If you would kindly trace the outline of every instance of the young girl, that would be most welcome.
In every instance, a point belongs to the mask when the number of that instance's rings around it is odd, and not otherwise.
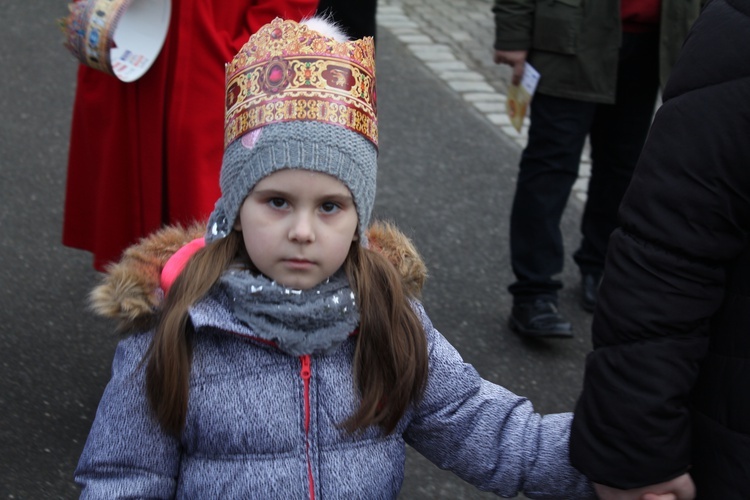
[[[75,475],[85,498],[396,498],[403,480],[406,442],[435,463],[478,487],[508,497],[523,491],[530,498],[592,498],[590,483],[567,461],[570,414],[538,416],[527,400],[480,378],[432,325],[417,297],[426,274],[423,263],[409,241],[392,226],[369,223],[375,194],[377,138],[372,40],[338,41],[304,25],[278,19],[254,34],[227,68],[227,143],[220,180],[221,194],[204,236],[178,250],[196,234],[171,227],[130,249],[93,295],[98,311],[121,319],[121,327],[140,331],[119,342],[111,376]]]

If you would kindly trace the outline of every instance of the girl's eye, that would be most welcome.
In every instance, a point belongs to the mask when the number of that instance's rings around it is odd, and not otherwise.
[[[269,199],[268,204],[275,208],[284,208],[287,204],[286,200],[282,198],[276,197]]]
[[[321,209],[323,212],[328,214],[336,212],[340,208],[336,203],[332,202],[325,202],[321,205]]]

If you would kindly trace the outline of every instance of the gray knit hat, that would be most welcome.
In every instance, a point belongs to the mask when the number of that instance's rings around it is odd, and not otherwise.
[[[338,126],[312,121],[294,121],[266,126],[255,131],[257,138],[251,147],[246,146],[242,140],[236,140],[225,150],[220,177],[221,195],[209,220],[206,242],[224,237],[231,231],[242,204],[250,191],[260,180],[272,173],[286,168],[307,170],[324,173],[334,176],[346,185],[352,194],[358,215],[360,238],[365,243],[365,232],[368,227],[376,193],[377,153],[375,146],[360,134]]]
[[[207,243],[225,237],[232,229],[245,198],[261,179],[281,169],[302,169],[329,174],[344,183],[351,192],[357,211],[361,244],[367,245],[366,234],[375,198],[377,169],[377,124],[374,71],[374,44],[371,37],[353,41],[339,41],[337,36],[320,33],[332,27],[324,20],[314,19],[310,25],[277,19],[254,33],[227,67],[227,105],[225,129],[225,148],[220,177],[221,196],[210,217],[206,237]]]

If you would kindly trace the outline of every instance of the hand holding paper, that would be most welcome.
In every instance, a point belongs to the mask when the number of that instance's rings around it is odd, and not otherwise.
[[[520,133],[528,108],[528,106],[532,98],[539,80],[540,76],[539,72],[526,61],[523,76],[519,85],[509,85],[508,88],[506,104],[506,111],[514,128]]]

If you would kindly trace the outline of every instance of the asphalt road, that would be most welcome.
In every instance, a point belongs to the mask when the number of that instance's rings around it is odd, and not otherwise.
[[[111,324],[92,315],[86,308],[86,295],[98,279],[87,253],[63,247],[60,243],[70,114],[75,87],[76,63],[63,47],[56,20],[66,13],[66,2],[7,0],[0,3],[0,71],[0,367],[0,499],[77,498],[78,490],[71,479],[108,375],[116,341]],[[576,338],[564,341],[528,342],[511,333],[506,324],[512,299],[505,288],[512,280],[508,256],[508,220],[520,147],[484,118],[410,54],[386,28],[378,30],[378,88],[381,143],[379,186],[374,216],[394,221],[416,241],[431,274],[422,297],[435,325],[484,377],[530,398],[541,413],[571,411],[581,384],[584,358],[589,348],[590,318],[577,305],[578,276],[569,258],[562,278],[568,287],[561,294],[561,306],[576,328]],[[469,499],[489,497],[449,473],[440,470],[410,450],[402,499]],[[562,223],[569,252],[577,245],[581,204],[573,199]]]

